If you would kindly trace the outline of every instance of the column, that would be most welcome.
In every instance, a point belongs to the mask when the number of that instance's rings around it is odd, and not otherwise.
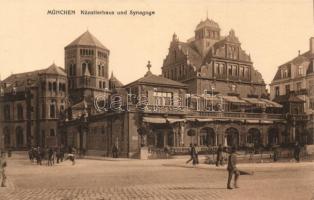
[[[163,132],[164,136],[163,134],[164,138],[164,141],[163,146],[165,147],[168,143],[168,136],[167,138],[168,134],[168,131],[165,131]]]

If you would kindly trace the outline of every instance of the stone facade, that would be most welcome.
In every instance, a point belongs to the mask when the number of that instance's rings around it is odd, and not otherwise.
[[[220,144],[240,148],[246,148],[253,145],[263,148],[267,148],[275,144],[288,144],[295,141],[294,131],[296,128],[282,112],[282,105],[266,99],[266,91],[264,82],[260,74],[254,69],[249,55],[242,50],[238,39],[232,30],[227,37],[220,36],[220,29],[217,23],[208,19],[197,26],[194,38],[185,43],[180,42],[175,34],[162,69],[162,75],[155,75],[150,71],[151,65],[149,61],[147,65],[148,70],[143,77],[124,86],[113,74],[108,78],[109,50],[90,33],[86,32],[65,47],[65,70],[54,65],[43,70],[13,75],[1,82],[0,108],[4,111],[1,115],[0,131],[6,148],[16,148],[20,149],[36,145],[43,146],[56,146],[75,147],[82,153],[94,155],[111,156],[113,148],[117,147],[119,156],[136,158],[143,157],[154,157],[168,148],[175,153],[187,153],[191,142],[203,148],[213,148]]]
[[[19,74],[14,74],[2,81],[0,86],[1,90],[0,102],[0,106],[3,111],[0,116],[0,128],[3,135],[4,146],[7,148],[17,148],[19,149],[37,145],[44,146],[48,145],[53,146],[57,145],[58,122],[61,117],[61,113],[67,108],[67,77],[63,69],[54,64],[45,69],[36,71]]]
[[[186,42],[179,41],[178,36],[174,34],[169,48],[169,52],[164,60],[162,70],[162,76],[185,83],[189,85],[189,92],[196,94],[203,94],[204,91],[218,93],[223,95],[236,94],[245,97],[251,96],[262,97],[266,97],[267,95],[265,84],[260,73],[254,68],[250,56],[241,48],[241,44],[235,33],[232,29],[227,36],[221,36],[219,25],[215,22],[207,18],[205,21],[201,21],[197,26],[195,32],[195,36]]]
[[[310,49],[306,52],[297,56],[290,61],[279,66],[274,78],[270,86],[270,98],[276,100],[290,97],[297,98],[303,101],[302,107],[299,108],[295,106],[291,105],[294,109],[293,113],[303,112],[309,116],[308,120],[301,122],[304,127],[307,127],[307,131],[314,137],[314,86],[314,38],[312,37],[309,41],[309,45]],[[306,130],[299,130],[304,132]]]

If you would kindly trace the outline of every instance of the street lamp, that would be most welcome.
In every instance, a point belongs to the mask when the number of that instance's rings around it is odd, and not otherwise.
[[[213,110],[213,99],[214,101],[213,97],[214,99],[213,95],[215,87],[213,86],[211,86],[212,94],[212,103],[211,101],[212,105],[212,112]]]

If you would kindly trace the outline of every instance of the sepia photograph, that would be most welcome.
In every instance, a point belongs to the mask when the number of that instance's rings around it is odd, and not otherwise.
[[[22,1],[1,0],[0,8],[0,200],[219,200],[314,200],[314,0],[122,0],[76,0],[42,0]]]

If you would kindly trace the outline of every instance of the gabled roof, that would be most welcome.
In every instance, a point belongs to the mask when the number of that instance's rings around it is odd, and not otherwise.
[[[87,30],[87,31],[80,36],[68,45],[65,47],[78,46],[92,46],[97,47],[108,50],[102,43]]]
[[[40,74],[54,74],[58,75],[67,76],[67,75],[64,70],[65,69],[63,69],[60,67],[56,65],[55,64],[54,62],[53,64],[46,69],[41,71]]]
[[[23,87],[27,85],[36,85],[36,81],[38,80],[38,75],[43,74],[54,74],[58,75],[67,76],[67,75],[64,70],[60,67],[56,66],[53,62],[53,64],[47,68],[39,70],[35,70],[35,71],[13,74],[8,77],[1,82],[7,83],[8,89],[12,87]]]
[[[281,79],[282,79],[280,69],[283,67],[287,67],[291,72],[291,66],[292,64],[297,65],[302,64],[304,62],[309,62],[309,65],[307,69],[306,74],[314,73],[313,72],[313,63],[312,59],[313,55],[310,51],[308,51],[295,57],[291,60],[281,65],[277,68],[277,71],[273,79],[273,81],[275,81]],[[291,77],[291,73],[290,72],[289,78]]]
[[[137,84],[150,84],[163,86],[182,87],[187,87],[187,85],[170,79],[160,76],[154,75],[149,71],[147,71],[151,73],[145,73],[147,74],[143,77],[133,82],[126,85],[127,86]]]
[[[113,73],[112,71],[111,76],[109,80],[110,82],[114,83],[115,87],[123,87],[123,83],[116,78],[113,74]]]

